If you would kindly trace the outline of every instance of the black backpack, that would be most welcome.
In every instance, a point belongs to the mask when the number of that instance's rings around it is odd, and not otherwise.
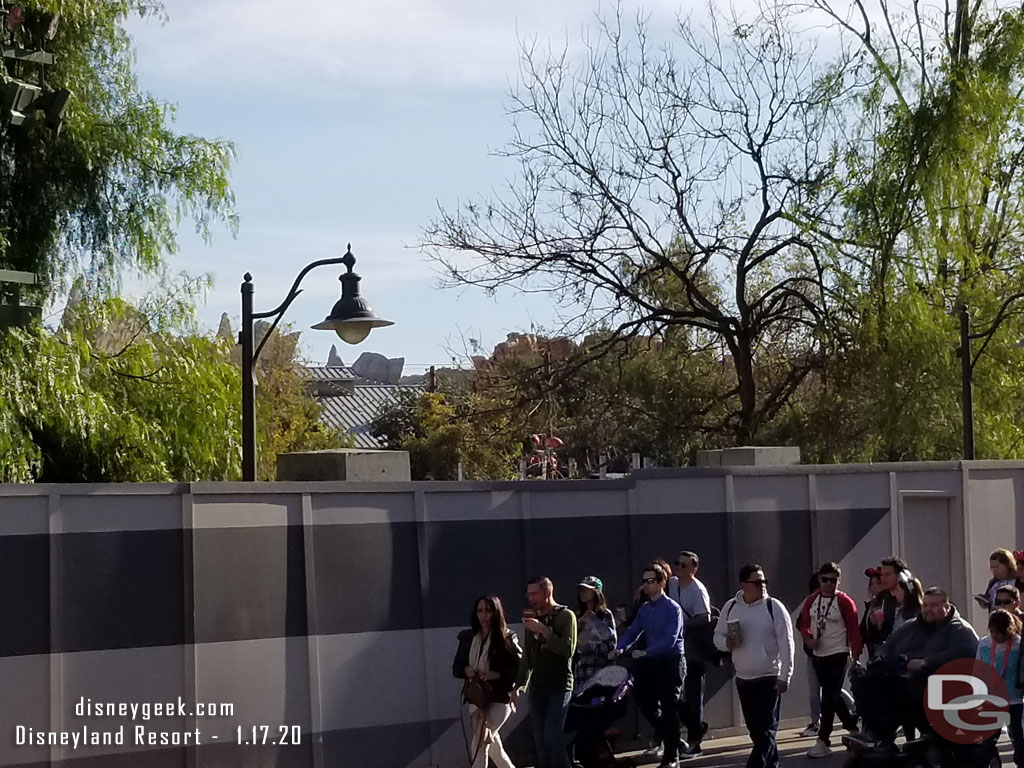
[[[684,630],[684,645],[685,655],[689,658],[711,664],[719,667],[729,655],[718,650],[713,639],[715,630],[721,614],[719,609],[712,605],[710,609],[708,623],[688,630]],[[693,618],[686,610],[681,609],[687,618]]]

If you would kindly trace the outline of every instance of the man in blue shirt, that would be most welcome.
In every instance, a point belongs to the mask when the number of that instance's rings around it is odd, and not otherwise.
[[[643,589],[649,601],[640,607],[636,618],[619,640],[616,650],[609,655],[614,658],[632,647],[642,634],[646,643],[646,650],[633,650],[632,657],[637,660],[635,671],[636,691],[638,703],[644,715],[654,726],[656,735],[664,738],[664,752],[659,768],[677,768],[680,748],[680,730],[677,710],[682,681],[683,649],[683,621],[680,606],[664,593],[669,576],[660,566],[653,564],[643,570]]]

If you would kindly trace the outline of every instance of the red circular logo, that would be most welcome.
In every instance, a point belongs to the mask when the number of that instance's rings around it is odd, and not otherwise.
[[[1003,726],[1009,724],[1009,690],[999,671],[995,667],[975,659],[957,659],[944,665],[928,677],[924,700],[925,711],[929,722],[939,736],[948,741],[961,744],[977,744],[997,734]]]

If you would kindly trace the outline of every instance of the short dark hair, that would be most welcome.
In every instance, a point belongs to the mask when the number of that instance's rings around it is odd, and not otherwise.
[[[699,559],[697,554],[691,551],[684,550],[677,556],[677,561],[682,558],[686,558],[692,560],[695,567],[699,567]]]
[[[943,598],[947,602],[949,601],[948,594],[945,590],[940,587],[936,586],[932,586],[925,590],[924,595],[927,596],[937,596]]]
[[[908,566],[906,562],[898,556],[894,555],[884,558],[880,561],[881,566],[887,566],[893,568],[897,573],[897,574],[905,570],[908,570]]]
[[[651,572],[655,573],[655,577],[659,583],[666,583],[668,578],[666,573],[664,567],[655,562],[653,562],[643,568],[642,573]]]
[[[550,578],[543,576],[534,576],[527,581],[527,586],[532,585],[536,585],[540,586],[547,591],[553,593],[553,583]]]
[[[841,570],[839,565],[834,562],[830,561],[821,565],[818,570],[818,575],[830,574],[834,574],[837,576],[841,576]]]
[[[758,571],[763,571],[762,565],[756,564],[747,564],[741,567],[739,571],[739,580],[742,582],[748,581],[750,576]]]
[[[1004,585],[999,587],[996,591],[996,593],[1004,592],[1008,594],[1015,600],[1020,600],[1020,592],[1016,586],[1012,585]]]

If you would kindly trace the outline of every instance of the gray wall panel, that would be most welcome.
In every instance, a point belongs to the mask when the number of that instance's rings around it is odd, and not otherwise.
[[[519,492],[511,490],[496,490],[491,492],[463,493],[432,492],[424,495],[426,519],[430,521],[455,521],[466,520],[477,521],[483,519],[521,519],[522,513]]]
[[[413,494],[411,490],[404,493],[317,493],[311,495],[311,506],[313,514],[313,521],[315,525],[393,523],[412,523],[416,520],[413,505]],[[457,496],[474,498],[477,494],[452,494]]]
[[[664,514],[686,512],[723,512],[725,508],[724,485],[724,477],[693,478],[688,482],[684,493],[678,480],[654,480],[646,479],[638,480],[636,484],[637,514]]]
[[[4,627],[0,635],[0,657],[50,652],[50,537],[43,535],[0,536],[0,589]]]
[[[521,613],[526,578],[522,520],[502,520],[428,522],[421,527],[428,554],[428,599],[423,608],[424,627],[467,626],[475,597],[485,593],[495,593],[504,603],[507,614],[513,622]],[[564,601],[576,593],[566,593],[564,581],[558,597]],[[421,626],[417,614],[415,626]]]
[[[41,534],[46,535],[49,530],[48,507],[48,498],[44,496],[4,496],[0,489],[0,535],[4,536]]]
[[[412,523],[390,524],[316,525],[309,532],[313,539],[318,628],[320,634],[351,633],[419,628],[421,624],[419,562],[416,525]]]
[[[734,509],[738,512],[750,511],[755,512],[773,512],[796,509],[805,510],[810,508],[807,476],[794,474],[790,475],[774,476],[754,475],[750,476],[738,475],[733,477],[734,495]]]
[[[195,642],[209,642],[306,635],[307,619],[303,527],[293,526],[242,527],[198,529],[193,530],[193,557],[195,565]]]
[[[815,476],[816,492],[816,509],[821,510],[839,510],[876,507],[888,509],[889,501],[889,475],[886,471],[874,473],[853,473],[819,474]]]
[[[184,615],[183,536],[182,530],[157,530],[66,534],[60,537],[60,610],[61,614],[60,651],[75,651],[179,644],[185,642]]]

